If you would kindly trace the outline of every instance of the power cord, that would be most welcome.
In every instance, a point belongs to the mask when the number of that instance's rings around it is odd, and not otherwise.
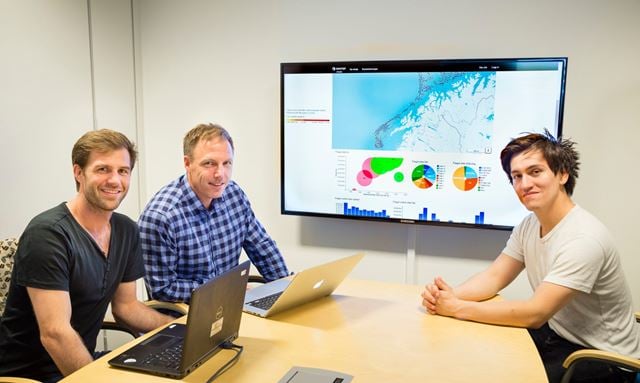
[[[236,351],[236,353],[232,359],[230,360],[213,374],[207,381],[206,383],[210,383],[212,382],[229,369],[237,362],[240,356],[243,351],[243,346],[237,345],[230,341],[225,341],[227,342],[222,343],[221,348],[228,349]]]

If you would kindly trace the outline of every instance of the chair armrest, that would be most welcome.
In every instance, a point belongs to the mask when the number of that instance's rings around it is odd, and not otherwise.
[[[587,360],[592,360],[605,362],[630,369],[640,371],[640,360],[612,352],[590,349],[585,349],[583,350],[579,350],[574,352],[567,357],[563,363],[563,367],[567,368],[571,365],[580,361]]]
[[[176,313],[180,316],[186,315],[188,312],[189,306],[185,303],[164,302],[155,300],[144,301],[145,305],[155,310],[160,309],[168,310]],[[140,333],[137,333],[130,329],[124,326],[119,324],[113,320],[105,319],[102,324],[101,327],[102,330],[106,330],[121,331],[129,334],[133,337],[136,338],[140,336]],[[1,380],[0,383],[4,383]]]
[[[40,383],[39,381],[27,378],[15,377],[10,377],[0,376],[0,382],[5,383]]]
[[[151,308],[155,309],[159,309],[172,311],[181,315],[187,315],[189,310],[188,304],[181,302],[168,302],[156,300],[149,300],[144,302],[144,304]],[[258,275],[250,275],[248,282],[251,283],[266,283],[266,280],[262,276]]]
[[[120,331],[130,334],[132,337],[136,338],[141,335],[140,334],[135,332],[134,331],[111,320],[104,320],[101,326],[102,331],[103,330],[107,330]]]
[[[168,310],[176,313],[182,315],[187,315],[189,310],[188,304],[181,302],[168,302],[156,300],[149,300],[144,302],[144,304],[151,308],[155,309]],[[249,278],[248,283],[267,283],[263,276],[257,275],[250,275]]]
[[[265,278],[260,275],[250,275],[248,281],[248,283],[266,283],[266,282]],[[639,314],[640,316],[640,313],[638,313]]]
[[[612,352],[604,351],[593,349],[586,349],[576,351],[569,355],[563,363],[563,366],[566,370],[562,378],[561,383],[569,383],[576,365],[583,361],[595,361],[620,367],[638,372],[640,369],[640,360]]]
[[[144,304],[151,308],[156,309],[162,309],[172,311],[177,313],[181,315],[187,315],[189,307],[186,303],[180,302],[167,302],[155,300],[144,301]]]

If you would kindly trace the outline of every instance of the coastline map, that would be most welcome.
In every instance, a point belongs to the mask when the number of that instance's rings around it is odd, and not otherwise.
[[[490,153],[493,128],[496,74],[490,71],[475,72],[446,72],[337,74],[333,76],[333,110],[332,149],[369,150],[454,153]]]

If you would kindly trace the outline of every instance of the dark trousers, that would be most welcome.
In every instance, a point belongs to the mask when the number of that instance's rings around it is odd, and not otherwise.
[[[548,324],[546,324],[538,329],[528,329],[529,333],[533,340],[544,364],[545,370],[550,383],[559,383],[566,369],[561,365],[572,352],[586,348],[568,341],[558,335],[550,328]],[[636,373],[623,370],[614,366],[599,362],[593,361],[584,361],[576,365],[571,382],[580,383],[632,383],[636,381]]]

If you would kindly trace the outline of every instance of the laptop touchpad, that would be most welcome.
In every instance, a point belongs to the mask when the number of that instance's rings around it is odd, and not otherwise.
[[[158,336],[150,338],[150,339],[142,343],[141,344],[156,348],[165,348],[169,346],[171,344],[176,342],[177,341],[181,341],[181,339],[176,337],[165,335],[158,335]]]

